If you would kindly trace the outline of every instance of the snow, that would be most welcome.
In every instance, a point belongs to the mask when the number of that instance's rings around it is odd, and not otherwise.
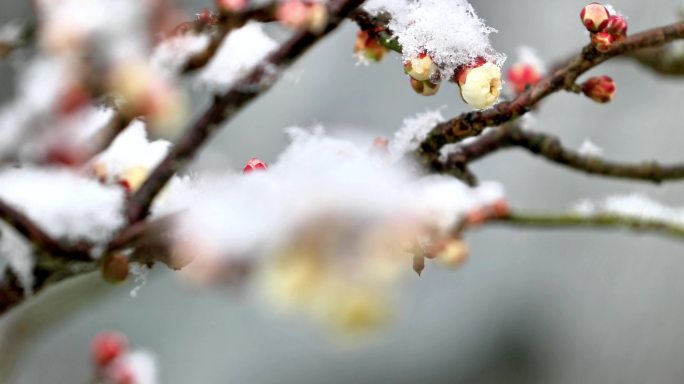
[[[644,194],[638,193],[625,195],[611,196],[599,201],[585,200],[581,201],[575,205],[574,209],[577,213],[588,216],[600,214],[613,214],[642,219],[651,220],[659,220],[679,225],[684,225],[684,207],[670,207],[654,200]]]
[[[107,241],[114,232],[124,224],[122,209],[124,198],[122,188],[104,186],[97,182],[67,170],[59,169],[46,169],[21,168],[17,169],[6,169],[0,172],[0,198],[25,214],[50,235],[56,238],[63,238],[71,240],[83,240],[96,243]]]
[[[92,162],[105,166],[108,180],[113,180],[128,170],[139,167],[146,170],[150,170],[157,166],[168,153],[171,143],[165,140],[148,141],[145,125],[142,121],[136,120],[129,125],[111,144],[108,148],[96,157]]]
[[[166,200],[180,212],[176,229],[179,242],[192,242],[191,250],[210,249],[215,257],[240,257],[258,254],[280,247],[292,239],[293,233],[323,217],[334,221],[351,222],[372,226],[406,220],[447,232],[469,211],[503,197],[503,190],[495,183],[485,183],[474,189],[451,177],[445,176],[420,177],[401,165],[389,163],[387,158],[368,151],[367,146],[328,136],[319,129],[312,132],[297,127],[288,130],[292,143],[266,171],[255,171],[248,174],[230,173],[211,178],[199,178],[191,183],[191,187],[181,183],[179,190],[170,187]]]
[[[153,69],[162,71],[168,74],[177,74],[191,57],[195,54],[203,51],[208,45],[210,41],[209,36],[205,34],[196,34],[188,33],[181,35],[172,37],[164,40],[157,45],[152,53],[150,60],[150,64]]]
[[[14,272],[24,290],[25,295],[30,295],[32,290],[33,282],[33,268],[35,261],[32,250],[32,246],[13,228],[4,222],[0,222],[0,281],[2,278],[4,269],[8,267]]]
[[[446,74],[452,74],[457,67],[472,63],[476,57],[481,57],[502,67],[506,56],[492,49],[488,36],[496,30],[486,25],[482,19],[477,16],[472,6],[465,0],[369,0],[364,7],[370,14],[378,14],[386,11],[392,16],[388,26],[393,32],[403,49],[403,55],[405,59],[414,57],[423,52],[427,52]]]
[[[587,138],[581,144],[577,152],[581,155],[591,157],[601,157],[605,151],[603,149],[595,144]]]
[[[399,158],[405,154],[416,150],[432,129],[438,124],[445,121],[445,119],[440,110],[429,110],[404,119],[401,128],[395,134],[393,139],[390,144],[390,151],[393,156]]]
[[[261,23],[250,22],[244,26],[231,32],[224,40],[213,58],[198,75],[198,82],[206,87],[215,91],[225,91],[246,75],[267,56],[276,49],[278,45],[274,40],[264,33]]]

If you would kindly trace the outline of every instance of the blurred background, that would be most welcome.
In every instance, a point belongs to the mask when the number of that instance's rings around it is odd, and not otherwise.
[[[275,316],[246,290],[190,287],[174,277],[173,272],[161,266],[154,269],[147,284],[132,298],[135,282],[120,286],[105,285],[97,275],[79,278],[49,290],[0,320],[0,382],[16,384],[86,383],[90,373],[88,350],[90,338],[99,331],[113,329],[126,333],[133,344],[153,351],[158,360],[162,383],[491,383],[675,383],[684,381],[684,246],[674,240],[619,231],[538,230],[489,227],[467,234],[472,258],[456,272],[429,264],[421,277],[411,276],[402,292],[403,308],[392,326],[363,343],[340,344],[315,326],[295,316]],[[333,130],[337,127],[354,128],[390,137],[406,116],[443,106],[444,117],[452,117],[466,110],[453,83],[443,87],[435,97],[418,97],[410,87],[397,54],[369,67],[357,66],[351,53],[357,28],[349,22],[302,58],[271,91],[257,100],[227,125],[195,165],[195,169],[238,169],[253,155],[272,162],[287,143],[283,127],[321,123]],[[618,93],[612,104],[600,105],[573,94],[557,94],[547,99],[537,114],[535,128],[554,133],[575,149],[587,137],[605,150],[605,156],[617,160],[683,161],[684,79],[659,77],[628,60],[613,60],[593,70],[591,74],[608,74],[617,81]],[[638,191],[670,205],[684,206],[684,187],[676,182],[661,186],[591,177],[554,166],[518,150],[508,150],[475,164],[474,170],[482,180],[500,180],[504,185],[514,208],[565,210],[584,197],[595,198]],[[493,46],[515,62],[518,46],[531,45],[547,63],[575,54],[588,38],[577,17],[585,1],[473,0],[476,12],[500,33],[493,35]],[[631,32],[676,21],[681,3],[673,0],[616,0],[612,5],[628,17]],[[28,1],[2,0],[0,21],[21,20],[29,16]],[[0,100],[11,98],[15,73],[12,63],[0,62]],[[182,5],[191,13],[213,5],[211,0],[183,0]],[[199,97],[196,112],[208,100]]]

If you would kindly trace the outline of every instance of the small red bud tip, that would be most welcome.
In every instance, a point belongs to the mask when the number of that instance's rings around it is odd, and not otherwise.
[[[527,63],[516,63],[507,71],[507,79],[516,93],[523,93],[527,87],[537,84],[541,79],[542,77],[535,67]]]
[[[255,157],[256,158],[251,158],[243,169],[243,173],[249,173],[256,170],[266,170],[268,167],[266,163]]]
[[[599,3],[592,3],[587,5],[581,10],[580,15],[581,20],[583,24],[587,30],[593,33],[601,31],[604,29],[609,19],[610,15],[606,7]]]
[[[612,78],[608,76],[599,76],[597,77],[593,77],[589,79],[582,84],[582,91],[586,96],[599,103],[606,103],[610,101],[614,98],[616,91],[616,85]]]
[[[126,352],[128,344],[126,336],[120,333],[108,331],[97,334],[92,340],[91,345],[91,354],[93,361],[97,368],[102,368],[106,366]]]
[[[615,41],[615,39],[610,33],[606,32],[600,32],[592,34],[591,39],[592,44],[598,52],[607,52],[612,46]]]

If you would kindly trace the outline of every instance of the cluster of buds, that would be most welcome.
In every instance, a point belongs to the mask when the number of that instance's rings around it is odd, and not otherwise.
[[[501,71],[498,66],[481,58],[477,58],[472,64],[463,66],[456,71],[455,79],[460,88],[461,96],[466,103],[476,109],[484,109],[493,105],[499,98],[502,86],[501,75]]]
[[[269,166],[264,162],[258,158],[254,157],[255,158],[252,158],[248,161],[243,169],[243,173],[246,174],[252,172],[256,170],[266,170]]]
[[[616,91],[616,85],[612,78],[608,76],[598,76],[596,77],[591,77],[582,84],[581,89],[586,96],[599,103],[606,103],[610,101],[614,98]]]
[[[591,33],[591,41],[593,46],[600,52],[606,52],[616,43],[623,42],[627,35],[627,23],[624,17],[620,15],[611,15],[608,9],[603,5],[599,3],[591,3],[583,8],[579,15],[586,29]]]
[[[95,378],[94,382],[112,384],[143,384],[156,381],[156,369],[152,357],[146,353],[138,351],[130,351],[126,336],[117,332],[108,331],[97,334],[91,341],[91,357],[95,371]]]
[[[404,62],[404,67],[405,73],[409,75],[411,87],[418,93],[425,96],[430,96],[437,93],[441,79],[441,74],[438,67],[429,54],[425,53],[421,53],[416,57],[409,59]]]
[[[354,53],[359,60],[366,62],[379,62],[389,50],[379,42],[377,34],[373,31],[360,30],[357,35],[356,41],[354,47]]]
[[[320,34],[326,27],[328,20],[328,11],[324,3],[320,1],[310,0],[286,0],[279,5],[276,14],[277,20],[284,25],[295,29],[306,30],[312,33]]]
[[[525,91],[528,86],[532,86],[538,83],[542,78],[542,74],[539,69],[530,63],[524,62],[517,62],[507,71],[507,78],[508,82],[513,89],[515,93],[519,94]]]

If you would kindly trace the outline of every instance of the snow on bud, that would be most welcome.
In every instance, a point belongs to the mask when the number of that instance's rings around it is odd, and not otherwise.
[[[114,284],[126,281],[129,273],[129,264],[128,257],[118,252],[116,252],[105,255],[101,269],[103,279],[108,282]]]
[[[520,62],[513,65],[507,72],[507,80],[516,93],[523,93],[527,87],[537,84],[542,79],[542,75],[536,67],[529,63]]]
[[[624,41],[627,35],[627,22],[625,18],[619,15],[610,16],[606,25],[604,31],[609,33],[613,38],[615,42],[620,42]]]
[[[599,103],[606,103],[612,100],[616,92],[616,85],[612,78],[608,76],[599,76],[597,77],[593,77],[589,79],[582,84],[582,91],[586,96]]]
[[[592,3],[587,5],[581,10],[580,15],[583,24],[587,30],[593,33],[599,32],[603,30],[608,22],[610,15],[608,11],[605,6],[599,3]]]
[[[389,50],[378,42],[377,36],[366,31],[362,30],[358,32],[354,48],[355,55],[362,61],[379,62],[387,52]]]
[[[324,4],[316,1],[312,2],[301,0],[287,0],[280,4],[276,12],[276,18],[284,25],[293,28],[305,30],[318,34],[322,32],[327,24],[328,18],[328,12]]]
[[[479,60],[473,65],[463,68],[458,71],[456,76],[460,89],[461,95],[464,101],[475,109],[484,109],[493,105],[499,98],[502,86],[501,75],[501,71],[499,67],[492,63]]]
[[[591,42],[597,51],[602,52],[607,52],[611,47],[615,40],[615,38],[610,33],[606,32],[600,32],[592,34],[591,38]]]
[[[99,369],[108,365],[127,351],[128,342],[126,336],[120,333],[108,331],[97,334],[91,341],[91,357],[95,365]]]
[[[409,59],[404,62],[404,71],[412,78],[419,81],[426,81],[430,80],[436,82],[439,76],[439,68],[428,54],[422,53],[416,57]]]
[[[255,157],[249,160],[243,169],[243,173],[249,173],[256,170],[266,170],[268,167],[266,163]]]
[[[239,12],[245,9],[248,3],[248,0],[216,0],[216,4],[218,8],[222,11],[233,12]]]
[[[424,96],[430,96],[434,95],[438,92],[440,85],[439,83],[433,83],[428,80],[424,81],[420,81],[410,77],[410,82],[411,86],[415,92]]]

